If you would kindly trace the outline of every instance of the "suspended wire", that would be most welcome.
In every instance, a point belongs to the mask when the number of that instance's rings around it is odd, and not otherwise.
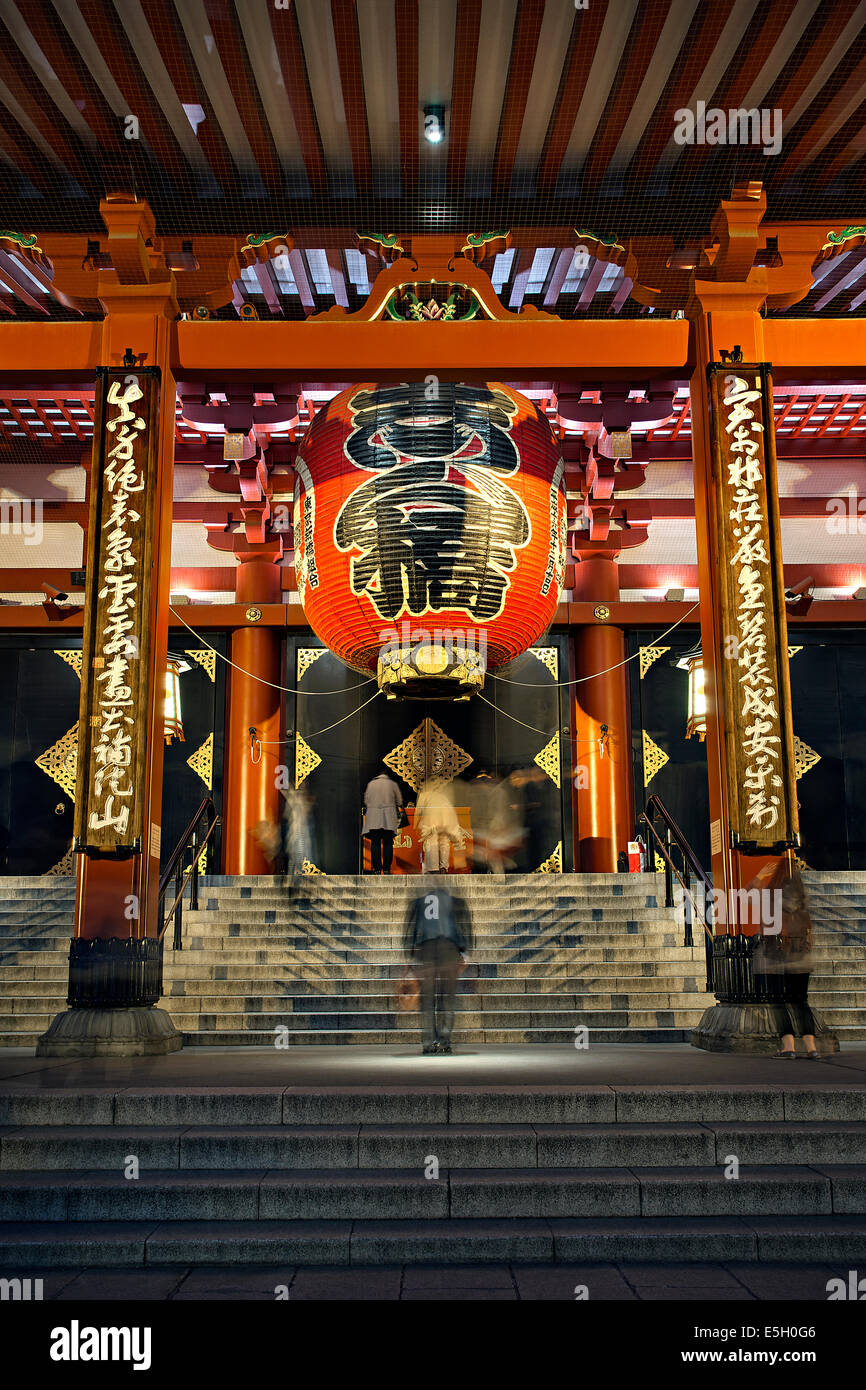
[[[492,708],[498,713],[503,714],[513,721],[534,732],[539,733],[548,738],[553,737],[553,734],[547,731],[528,724],[496,706],[482,694],[478,692],[477,697]]]
[[[318,691],[303,690],[274,683],[255,675],[231,660],[212,646],[197,632],[186,621],[170,604],[169,609],[174,615],[202,644],[206,648],[212,652],[229,666],[259,683],[280,691],[291,693],[299,693],[306,696],[317,695],[329,695],[339,693],[344,693],[360,688],[364,685],[371,683],[374,677],[369,677],[353,686],[336,688],[332,690]]]
[[[621,668],[640,656],[640,649],[623,661],[601,671],[569,681],[553,682],[551,686],[542,687],[548,689],[554,687],[566,687],[586,682]],[[500,676],[493,672],[486,672],[488,678],[511,684],[539,689],[537,682],[526,682],[513,680],[504,676]],[[694,610],[699,607],[699,601],[693,604],[684,615],[653,641],[659,642],[687,619]]]
[[[302,737],[307,738],[313,738],[331,730],[360,712],[377,698],[381,693],[378,689],[371,697],[353,710],[330,725],[318,730],[303,732]],[[286,737],[278,740],[264,741],[257,739],[260,747],[281,746],[296,735],[286,735]]]

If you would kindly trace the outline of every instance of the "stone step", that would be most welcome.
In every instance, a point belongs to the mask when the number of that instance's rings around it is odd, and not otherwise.
[[[719,1166],[569,1168],[515,1167],[485,1169],[448,1166],[440,1155],[437,1178],[424,1177],[429,1156],[421,1156],[412,1168],[394,1168],[377,1161],[347,1169],[305,1170],[221,1169],[192,1172],[148,1170],[132,1181],[121,1172],[83,1171],[62,1174],[27,1170],[0,1173],[0,1222],[205,1221],[222,1223],[246,1221],[418,1220],[617,1217],[860,1216],[866,1214],[866,1167],[854,1165],[793,1166],[789,1165],[740,1166],[738,1180],[729,1180]],[[378,1148],[371,1136],[366,1145],[374,1155]]]
[[[457,1013],[482,1011],[486,1013],[510,1009],[538,1011],[572,1011],[576,1008],[619,1009],[668,1009],[672,1007],[703,1008],[714,1002],[714,996],[693,992],[640,994],[633,1001],[627,993],[591,992],[567,995],[544,993],[487,994],[463,992],[457,995],[454,1008]],[[299,1014],[336,1010],[355,1012],[394,1011],[394,995],[392,991],[376,994],[268,994],[243,996],[221,993],[197,993],[190,995],[174,991],[162,999],[160,1006],[170,1011],[194,1009],[214,1013],[240,1007],[248,1014],[269,1013],[283,1010]],[[14,998],[12,1012],[28,1013],[45,1007],[41,997],[23,996]]]
[[[840,1215],[812,1217],[646,1217],[636,1223],[633,1218],[515,1218],[506,1222],[480,1219],[397,1220],[184,1222],[62,1222],[6,1223],[0,1230],[0,1261],[6,1269],[189,1265],[332,1265],[533,1263],[642,1262],[705,1263],[708,1251],[723,1249],[727,1261],[757,1262],[840,1262],[844,1267],[866,1258],[866,1218]]]
[[[71,1088],[7,1080],[0,1087],[0,1152],[11,1127],[47,1125],[55,1136],[71,1125],[116,1126],[206,1125],[237,1126],[400,1124],[572,1124],[744,1124],[859,1124],[866,1123],[866,1089],[839,1067],[824,1070],[819,1079],[782,1070],[774,1084],[680,1085],[463,1085],[439,1081],[432,1061],[429,1081],[418,1085],[335,1086],[301,1085],[176,1087],[120,1083]],[[92,1136],[102,1142],[105,1133]]]

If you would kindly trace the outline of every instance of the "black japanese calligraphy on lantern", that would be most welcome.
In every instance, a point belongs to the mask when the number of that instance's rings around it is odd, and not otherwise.
[[[481,623],[502,613],[509,584],[508,574],[516,568],[516,551],[527,544],[531,535],[530,517],[522,501],[503,480],[519,471],[520,457],[510,429],[518,406],[503,392],[480,386],[439,384],[437,401],[427,400],[423,384],[358,391],[349,403],[355,425],[343,448],[354,465],[375,475],[358,486],[343,505],[335,521],[334,540],[340,550],[361,550],[351,561],[351,586],[354,594],[367,596],[383,620],[456,608]]]

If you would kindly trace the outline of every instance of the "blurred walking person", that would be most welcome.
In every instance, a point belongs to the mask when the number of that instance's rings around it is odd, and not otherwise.
[[[423,847],[424,873],[448,873],[451,849],[463,844],[463,834],[456,811],[451,787],[442,778],[432,778],[423,784],[418,796],[416,806],[415,823],[419,830]]]
[[[399,827],[403,809],[403,797],[397,782],[384,771],[370,780],[364,794],[362,836],[370,839],[371,865],[370,873],[375,874],[390,874],[392,866],[394,837]]]
[[[420,980],[420,1002],[422,1017],[422,1053],[427,1054],[450,1054],[454,1019],[454,1004],[458,978],[467,961],[465,956],[472,948],[473,939],[471,917],[467,904],[461,896],[441,887],[419,895],[409,903],[405,924],[404,947]]]

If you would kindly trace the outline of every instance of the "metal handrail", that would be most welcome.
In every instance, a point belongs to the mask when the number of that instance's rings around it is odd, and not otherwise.
[[[701,922],[704,932],[708,992],[713,986],[713,947],[714,935],[711,923],[713,892],[712,882],[674,818],[657,795],[652,794],[638,820],[646,826],[650,841],[647,850],[657,849],[665,864],[666,907],[674,906],[673,877],[677,878],[684,891],[684,945],[690,947],[694,945],[692,928],[694,912]],[[703,889],[703,907],[698,903],[691,890],[693,877]],[[677,849],[682,859],[681,867],[675,863],[672,852]],[[664,826],[664,834],[658,822]]]
[[[221,821],[212,798],[204,798],[172,853],[160,878],[158,904],[161,920],[158,940],[163,941],[169,925],[174,920],[173,950],[182,950],[183,897],[187,884],[191,882],[190,899],[190,910],[198,910],[198,865],[201,855]],[[173,876],[176,897],[166,915],[164,899]],[[202,839],[197,838],[202,817],[208,814],[208,826]],[[192,852],[190,867],[184,873],[183,856],[190,848]]]

